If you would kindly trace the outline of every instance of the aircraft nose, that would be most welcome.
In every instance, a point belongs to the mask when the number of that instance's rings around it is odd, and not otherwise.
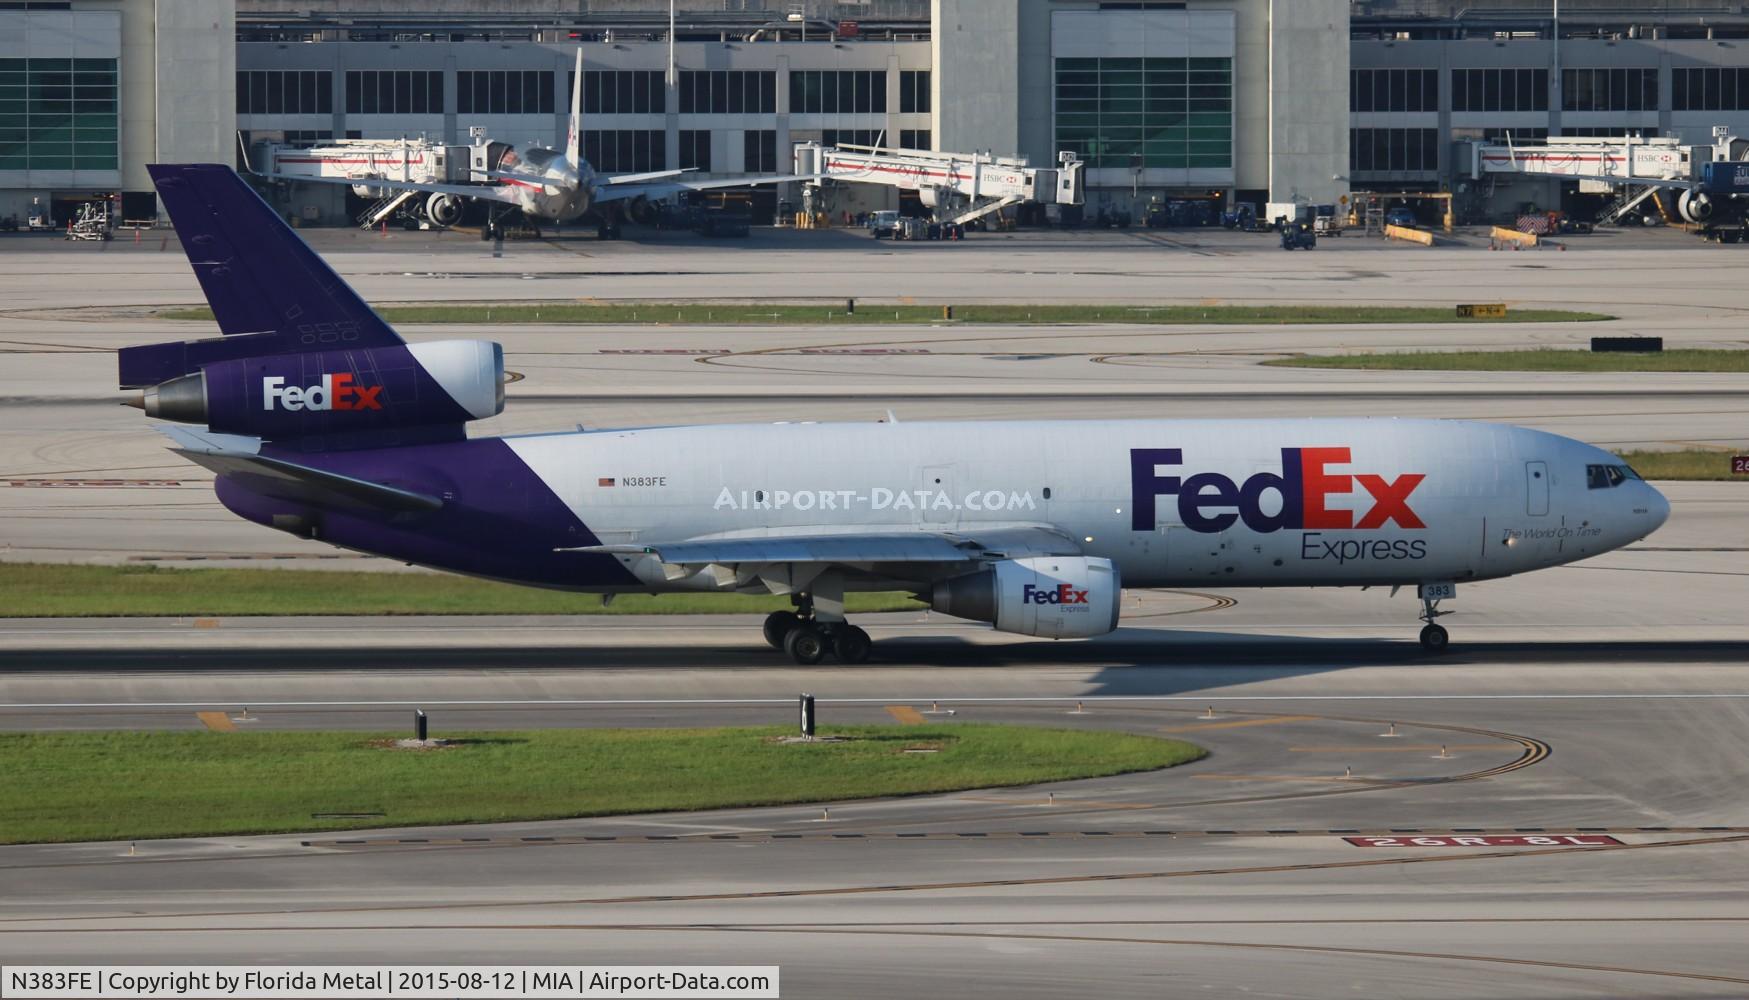
[[[1648,521],[1648,526],[1646,531],[1648,535],[1657,530],[1667,521],[1671,511],[1671,506],[1669,501],[1662,493],[1652,486],[1645,484],[1646,491],[1649,495],[1646,506],[1646,514]]]

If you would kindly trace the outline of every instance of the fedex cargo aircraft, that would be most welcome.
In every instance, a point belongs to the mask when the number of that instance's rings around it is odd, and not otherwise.
[[[465,425],[503,410],[504,353],[485,340],[407,344],[226,166],[156,165],[151,172],[224,337],[122,349],[119,379],[149,416],[205,426],[203,431],[172,429],[183,455],[215,471],[217,497],[238,516],[309,539],[435,568],[528,585],[594,593],[735,592],[790,595],[794,609],[769,616],[764,638],[800,663],[866,660],[871,641],[843,617],[844,594],[860,590],[909,590],[941,612],[1026,636],[1095,637],[1118,627],[1121,587],[1415,586],[1426,648],[1439,651],[1449,639],[1436,620],[1458,585],[1574,562],[1642,539],[1667,519],[1669,503],[1615,455],[1577,441],[1523,428],[1454,421],[1379,419],[894,422],[634,428],[468,439]]]

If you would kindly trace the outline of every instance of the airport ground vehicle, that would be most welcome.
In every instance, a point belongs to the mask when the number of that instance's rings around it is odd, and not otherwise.
[[[868,219],[867,228],[871,235],[876,239],[897,237],[901,222],[901,216],[897,210],[881,210],[870,213]]]
[[[1312,250],[1316,248],[1317,236],[1310,223],[1302,221],[1297,223],[1286,223],[1282,225],[1280,238],[1282,249],[1289,251],[1300,249]]]
[[[868,658],[870,636],[844,619],[846,591],[906,589],[940,612],[1028,636],[1084,639],[1118,628],[1122,587],[1414,586],[1426,649],[1443,649],[1450,638],[1436,620],[1458,585],[1568,563],[1640,540],[1664,523],[1669,503],[1613,454],[1548,432],[1462,421],[1344,419],[801,423],[675,426],[470,438],[465,425],[503,412],[506,380],[502,347],[482,340],[406,343],[227,166],[158,164],[148,167],[224,337],[129,347],[118,352],[118,382],[149,417],[204,426],[170,430],[183,456],[214,471],[217,498],[237,516],[302,538],[459,573],[587,593],[738,592],[789,595],[796,610],[770,615],[763,635],[800,663]]]
[[[1417,220],[1412,210],[1406,206],[1394,206],[1387,210],[1384,221],[1386,225],[1410,229],[1416,228]]]

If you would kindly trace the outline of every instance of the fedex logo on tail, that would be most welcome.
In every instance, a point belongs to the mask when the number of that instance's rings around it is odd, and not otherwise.
[[[1021,599],[1023,604],[1056,605],[1082,605],[1089,604],[1089,591],[1075,589],[1065,583],[1052,588],[1039,588],[1032,584],[1023,585]]]
[[[1375,474],[1347,472],[1337,468],[1351,463],[1351,448],[1345,447],[1281,448],[1281,473],[1260,472],[1240,483],[1220,473],[1204,472],[1186,476],[1162,474],[1162,468],[1183,464],[1182,449],[1131,449],[1132,531],[1151,531],[1156,528],[1158,497],[1176,495],[1179,520],[1191,530],[1208,533],[1223,531],[1237,522],[1256,532],[1267,533],[1285,529],[1378,529],[1390,524],[1407,529],[1426,528],[1408,501],[1426,475],[1408,472],[1390,480]],[[1332,499],[1364,491],[1371,503],[1364,512],[1332,505]],[[1264,496],[1273,492],[1280,500],[1275,513],[1265,513]]]
[[[382,410],[382,404],[378,397],[383,387],[379,385],[369,386],[356,384],[351,373],[325,374],[317,385],[306,387],[286,385],[287,378],[277,376],[263,377],[263,409],[270,411],[277,409],[288,411],[341,411]]]

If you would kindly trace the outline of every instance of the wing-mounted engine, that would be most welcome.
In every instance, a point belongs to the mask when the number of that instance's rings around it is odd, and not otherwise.
[[[199,370],[144,389],[137,403],[150,417],[204,425],[215,431],[259,437],[267,440],[454,425],[498,415],[504,409],[504,365],[501,345],[485,341],[445,341],[382,347],[283,354],[219,361],[201,366]]]
[[[425,207],[426,215],[432,224],[446,228],[457,224],[462,218],[464,207],[461,197],[451,194],[433,193],[427,199]]]
[[[1120,612],[1121,578],[1112,561],[1103,558],[1043,556],[1005,560],[993,563],[987,569],[936,583],[928,595],[932,609],[951,616],[992,623],[997,630],[1025,635],[1060,638],[1080,638],[1106,634],[1116,629]]]

